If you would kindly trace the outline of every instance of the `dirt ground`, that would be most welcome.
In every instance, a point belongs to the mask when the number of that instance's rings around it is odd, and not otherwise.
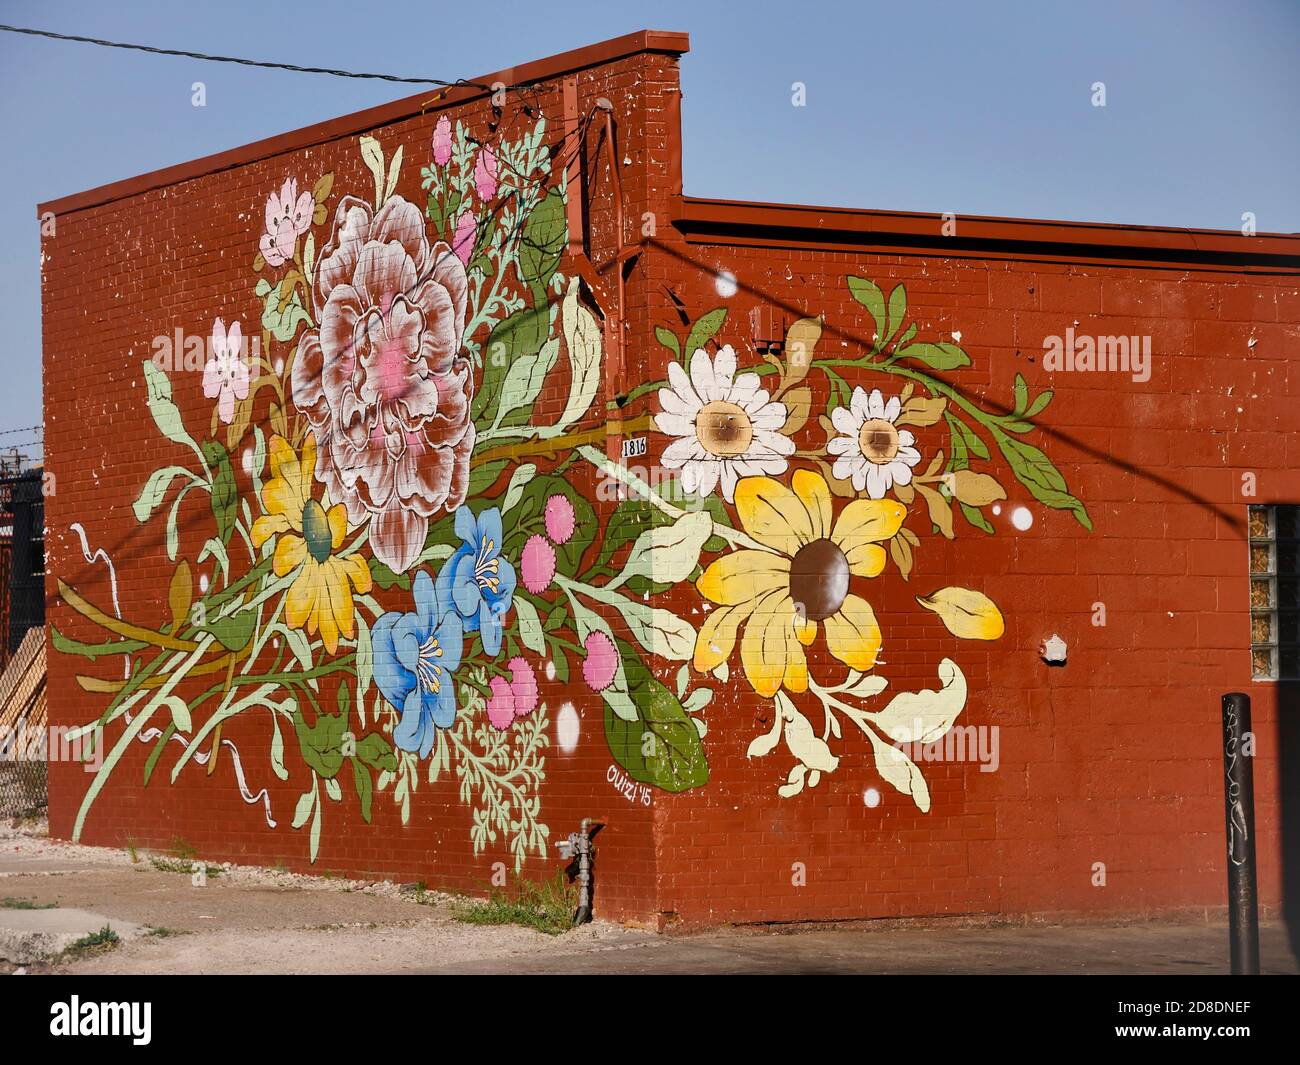
[[[1213,973],[1226,971],[1227,933],[1223,923],[1201,919],[1104,925],[900,926],[868,923],[852,926],[722,930],[701,934],[664,936],[599,921],[554,937],[522,927],[468,925],[453,917],[450,897],[402,890],[397,884],[311,877],[253,867],[225,866],[202,887],[192,886],[189,873],[159,871],[147,854],[78,846],[45,838],[39,825],[22,829],[0,828],[0,897],[91,912],[144,929],[104,954],[27,965],[25,973],[175,974],[474,973]],[[1267,923],[1261,930],[1262,969],[1270,973],[1300,973],[1283,927]],[[0,972],[20,968],[0,961]]]

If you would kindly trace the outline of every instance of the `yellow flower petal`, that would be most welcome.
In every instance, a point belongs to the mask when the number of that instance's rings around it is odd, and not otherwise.
[[[281,514],[267,514],[256,519],[251,530],[251,537],[255,549],[260,549],[267,540],[274,536],[289,530],[289,521]]]
[[[835,523],[831,538],[846,554],[860,544],[888,541],[898,532],[906,515],[906,507],[894,500],[863,500],[859,499],[847,505],[841,512]]]
[[[957,587],[945,587],[928,597],[918,597],[917,601],[923,606],[937,613],[952,634],[964,639],[995,640],[1001,637],[1005,630],[1005,622],[996,604],[985,595],[975,590]]]
[[[797,495],[789,488],[774,479],[766,477],[747,477],[740,480],[735,492],[735,506],[745,531],[762,543],[791,556],[802,546],[813,539],[811,518]]]
[[[769,552],[750,549],[743,549],[718,558],[710,564],[697,581],[696,586],[701,595],[712,602],[730,606],[752,601],[785,585],[789,579],[790,559]]]
[[[845,551],[845,556],[852,574],[861,577],[874,577],[880,574],[885,567],[886,551],[876,543],[862,543],[854,546]]]
[[[805,646],[810,646],[815,641],[818,629],[817,622],[813,620],[805,618],[800,619],[796,618],[795,630],[797,639]]]
[[[291,586],[285,600],[285,615],[286,623],[290,628],[303,629],[312,618],[316,605],[317,587],[313,576],[317,566],[305,566]]]
[[[332,550],[336,551],[341,548],[347,531],[346,507],[342,504],[337,504],[328,510],[327,519],[331,534]]]
[[[293,533],[285,533],[277,543],[273,559],[273,569],[276,575],[282,577],[288,575],[301,564],[307,553],[305,539]]]
[[[264,485],[262,495],[263,508],[268,514],[283,516],[291,529],[300,532],[302,527],[302,510],[306,502],[286,480],[275,477]]]
[[[320,634],[326,650],[332,655],[336,653],[338,645],[339,629],[332,601],[333,597],[334,587],[327,578],[326,572],[322,569],[320,573],[321,585],[317,592],[317,608],[315,615],[319,624]]]
[[[345,567],[349,578],[358,594],[367,594],[372,588],[372,577],[371,572],[364,558],[359,555],[352,555],[345,559],[340,560]]]
[[[772,697],[789,674],[798,684],[800,667],[803,667],[803,684],[806,689],[806,661],[802,648],[794,637],[794,605],[787,594],[774,592],[760,601],[741,638],[741,660],[746,675],[755,691],[763,697]]]
[[[832,511],[831,493],[825,480],[820,474],[809,470],[799,470],[794,473],[792,480],[793,490],[809,514],[812,540],[828,537],[831,529]]]
[[[698,631],[692,665],[698,672],[710,672],[729,658],[734,648],[740,624],[749,616],[750,611],[745,607],[722,607],[709,614]]]
[[[331,558],[323,568],[323,572],[328,598],[328,612],[338,633],[349,638],[353,637],[354,608],[347,566],[340,560]]]
[[[862,672],[870,670],[875,664],[882,642],[881,632],[870,604],[860,597],[850,594],[845,599],[839,611],[824,620],[828,648],[833,655],[852,669]]]
[[[799,634],[804,622],[796,617],[785,625],[786,647],[785,658],[786,666],[782,684],[788,691],[800,693],[808,691],[808,672],[807,661]]]
[[[305,503],[306,499],[311,493],[311,489],[315,476],[315,469],[317,454],[317,446],[314,434],[309,431],[303,443],[301,462],[299,468],[299,485],[302,491]]]

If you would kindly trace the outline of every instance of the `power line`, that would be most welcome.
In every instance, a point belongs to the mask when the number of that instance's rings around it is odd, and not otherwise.
[[[43,425],[40,424],[31,426],[4,430],[0,430],[0,436],[5,436],[36,431],[43,431]],[[7,445],[0,445],[1,446],[9,446]]]
[[[205,61],[235,64],[252,67],[357,79],[379,80],[398,83],[442,86],[447,88],[463,86],[491,92],[494,87],[462,79],[447,81],[443,79],[403,77],[389,74],[355,72],[338,69],[302,66],[295,64],[253,60],[236,57],[215,55],[180,49],[172,49],[115,41],[0,24],[0,31],[64,41],[89,44],[102,47],[144,52],[150,54],[188,58]]]

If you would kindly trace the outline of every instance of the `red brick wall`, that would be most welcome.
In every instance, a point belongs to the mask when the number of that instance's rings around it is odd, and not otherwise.
[[[618,415],[608,445],[645,436],[653,465],[669,439],[645,426],[661,405],[648,383],[664,379],[670,355],[654,335],[724,306],[728,317],[708,348],[731,343],[742,371],[758,366],[748,311],[763,302],[785,320],[823,316],[818,357],[858,358],[877,327],[844,278],[868,277],[888,294],[902,283],[917,342],[960,342],[972,365],[937,375],[987,410],[1010,402],[1015,375],[1056,395],[1024,438],[1049,454],[1094,525],[1036,503],[999,460],[982,466],[1008,489],[991,537],[957,519],[953,541],[935,533],[918,496],[904,524],[921,540],[908,581],[893,567],[858,589],[872,601],[884,638],[878,670],[894,693],[935,687],[939,659],[953,658],[970,687],[959,725],[998,726],[1001,769],[983,774],[975,762],[922,764],[933,805],[926,814],[879,775],[868,740],[847,724],[832,744],[839,766],[790,799],[777,796],[793,761],[784,747],[750,759],[746,749],[773,724],[773,700],[756,697],[736,654],[726,683],[690,674],[715,692],[704,711],[708,784],[629,802],[609,780],[619,761],[604,739],[605,708],[571,655],[569,682],[540,680],[550,719],[540,816],[555,841],[588,815],[609,819],[599,839],[597,912],[664,923],[1067,911],[1114,913],[1221,904],[1223,883],[1218,695],[1247,688],[1255,698],[1261,898],[1279,902],[1278,711],[1271,684],[1250,685],[1246,505],[1300,497],[1293,434],[1300,290],[1293,276],[990,258],[685,243],[673,228],[681,190],[676,58],[650,50],[577,71],[580,115],[604,97],[614,105],[626,244],[653,237],[627,265],[621,362],[606,344],[603,391],[574,431],[600,431],[607,395]],[[373,184],[358,147],[363,127],[342,122],[193,176],[63,210],[43,250],[47,464],[57,488],[47,503],[49,624],[68,638],[96,644],[109,634],[60,593],[61,580],[101,611],[161,632],[176,564],[168,558],[160,518],[139,524],[131,506],[159,465],[192,462],[184,447],[162,439],[147,408],[141,367],[156,336],[205,335],[216,316],[261,333],[252,270],[267,196],[292,175],[303,189],[332,171],[331,211],[345,193],[367,199]],[[502,837],[474,853],[468,808],[450,771],[430,785],[424,761],[406,824],[388,790],[374,793],[372,823],[360,816],[350,768],[341,771],[342,802],[324,798],[320,854],[310,863],[306,828],[290,829],[297,801],[313,779],[286,727],[286,781],[270,771],[271,713],[262,709],[230,719],[221,734],[240,749],[250,792],[266,789],[278,828],[241,795],[226,748],[211,775],[197,762],[168,779],[182,745],[170,742],[147,788],[142,781],[154,743],[130,742],[86,816],[80,838],[93,844],[169,846],[178,838],[208,857],[425,881],[431,886],[479,892],[503,861],[511,882],[549,875],[558,863],[531,853],[518,874]],[[1152,378],[1045,371],[1043,338],[1073,326],[1078,333],[1150,335]],[[50,723],[82,726],[108,706],[124,657],[51,653]],[[590,139],[590,252],[601,310],[612,319],[618,307],[614,186],[595,126]],[[1007,631],[995,642],[959,640],[914,599],[948,585],[980,590],[999,606]],[[386,154],[406,152],[397,194],[419,205],[438,109],[376,119],[370,130]],[[95,775],[66,760],[50,766],[51,830],[69,836]],[[178,556],[216,585],[214,563],[197,557],[216,526],[203,496],[182,503]],[[595,520],[574,534],[594,554],[615,510],[592,467],[576,462],[563,475],[594,507]],[[528,123],[513,95],[495,130],[484,98],[449,109],[481,140],[513,136]],[[214,415],[196,372],[169,375],[183,423],[201,441]],[[695,572],[655,598],[697,629],[707,617]],[[558,74],[527,100],[559,140],[564,106]],[[811,421],[795,438],[804,453],[826,443],[816,423],[830,401],[824,377],[812,373]],[[565,370],[547,378],[532,417],[555,419],[572,383]],[[820,635],[807,652],[810,673],[825,685],[844,676]],[[567,754],[556,744],[555,714],[568,701],[580,715],[580,742]],[[1039,642],[1056,632],[1069,643],[1068,665],[1051,669],[1038,658]],[[949,443],[941,426],[915,430],[923,464]],[[87,561],[74,522],[117,569],[117,606],[103,561]],[[681,662],[646,658],[655,676],[672,690]],[[374,590],[383,610],[409,610],[409,592]],[[893,379],[846,369],[847,386],[886,387]],[[235,461],[236,489],[260,513],[249,474]],[[714,272],[734,274],[739,291],[720,296]],[[822,735],[815,701],[790,696]],[[1258,474],[1258,496],[1243,498],[1241,472]],[[531,455],[544,474],[570,455]],[[1022,532],[1008,518],[1023,504],[1034,521]],[[177,689],[194,706],[211,680]],[[338,689],[327,681],[316,696],[329,712]],[[608,620],[621,640],[634,638],[617,611]],[[483,493],[499,496],[518,458]],[[1105,863],[1107,886],[1093,887],[1093,863]],[[109,748],[124,735],[118,719],[104,733]],[[1096,602],[1106,604],[1106,626],[1090,623]],[[269,435],[269,412],[260,406],[253,418]],[[789,468],[816,468],[805,454]]]
[[[161,439],[147,408],[141,367],[156,336],[206,335],[214,318],[242,321],[246,336],[260,334],[261,301],[253,293],[252,261],[257,253],[267,195],[293,176],[304,191],[324,172],[335,174],[329,214],[344,193],[368,199],[373,182],[353,134],[322,136],[319,143],[58,215],[56,233],[45,241],[43,266],[47,463],[58,489],[48,502],[49,622],[67,637],[93,644],[109,637],[60,597],[60,579],[109,615],[115,614],[108,571],[102,561],[87,562],[72,524],[84,526],[91,553],[103,548],[115,566],[120,617],[156,629],[168,619],[168,587],[176,566],[166,555],[161,516],[176,494],[174,490],[152,523],[138,524],[131,507],[151,473],[164,464],[194,462],[183,446]],[[212,774],[193,762],[170,784],[169,769],[183,748],[173,742],[147,789],[141,781],[155,743],[131,743],[86,818],[81,840],[106,845],[167,846],[180,839],[207,857],[309,868],[306,833],[288,827],[311,772],[292,756],[293,730],[287,729],[289,779],[281,783],[269,770],[270,714],[244,714],[223,727],[223,737],[238,744],[251,793],[266,788],[277,828],[267,827],[261,804],[242,800],[227,749]],[[621,799],[607,779],[611,759],[602,739],[600,703],[581,682],[581,662],[574,660],[570,683],[548,682],[537,663],[544,701],[550,710],[541,816],[553,841],[618,805],[617,830],[603,837],[600,895],[603,912],[634,917],[652,912],[654,883],[651,811]],[[389,790],[375,795],[373,825],[358,815],[349,770],[339,775],[346,802],[324,801],[325,826],[315,867],[481,892],[501,861],[516,882],[512,857],[500,835],[475,856],[469,840],[470,818],[450,771],[431,787],[422,765],[409,822],[403,826]],[[621,149],[639,160],[662,151],[663,126],[646,131],[644,85],[676,82],[675,58],[646,52],[577,73],[579,114],[588,114],[599,97],[612,101],[621,119]],[[561,81],[557,76],[525,95],[511,94],[494,133],[488,99],[447,110],[486,144],[526,131],[537,114],[548,118],[547,140],[569,151],[576,142],[564,139]],[[102,684],[122,678],[123,658],[51,654],[51,723],[73,727],[90,722],[108,706],[111,693],[83,691],[76,675],[95,676]],[[432,110],[373,131],[388,159],[400,144],[406,152],[397,194],[423,205],[419,168],[428,164],[438,110]],[[68,837],[94,774],[65,760],[51,766],[51,830]],[[196,559],[216,525],[198,491],[181,508],[179,557],[215,584],[214,562]],[[172,392],[186,425],[200,441],[216,419],[197,372],[171,373]],[[566,753],[554,743],[555,713],[572,701],[583,719],[580,746]],[[536,416],[559,414],[568,395],[568,380],[557,375],[537,401]],[[550,842],[544,858],[532,852],[519,875],[537,881],[561,867]],[[623,188],[631,209],[643,210],[649,193],[641,170],[629,165]],[[611,229],[608,182],[597,190],[591,221],[598,240]],[[249,475],[234,457],[239,493],[258,511]],[[596,501],[592,472],[571,474],[582,494]],[[602,425],[603,391],[579,428]],[[401,594],[374,591],[387,609],[400,609]],[[575,532],[575,543],[599,537],[590,523]],[[179,691],[189,700],[205,687],[189,680]],[[108,746],[123,734],[120,719],[105,732]],[[326,683],[318,698],[331,713],[332,685]],[[264,398],[255,419],[270,436]],[[286,359],[293,345],[275,343],[272,355]]]
[[[822,314],[843,358],[862,354],[876,327],[845,286],[845,275],[869,276],[887,293],[902,283],[922,341],[959,338],[973,365],[944,376],[975,398],[1010,404],[1014,375],[1056,394],[1028,438],[1050,454],[1095,522],[1089,533],[1066,511],[1045,509],[1001,470],[1010,495],[990,537],[962,524],[952,542],[929,534],[920,502],[906,523],[924,537],[910,582],[889,571],[873,585],[891,691],[934,687],[937,658],[950,654],[964,670],[971,693],[959,723],[999,727],[1001,769],[984,774],[975,763],[924,765],[934,805],[925,815],[875,773],[867,740],[846,733],[839,770],[793,800],[776,797],[791,758],[747,759],[748,740],[767,731],[772,715],[740,681],[720,691],[710,710],[710,787],[665,801],[660,817],[661,910],[684,921],[787,920],[968,913],[1131,912],[1223,904],[1224,860],[1219,695],[1236,689],[1251,693],[1259,747],[1255,765],[1261,899],[1273,906],[1282,898],[1276,684],[1252,683],[1245,524],[1248,503],[1293,502],[1300,494],[1293,412],[1300,390],[1293,359],[1300,341],[1300,287],[1294,277],[1025,261],[677,244],[645,267],[648,284],[671,286],[695,315],[722,304],[730,311],[720,335],[753,367],[748,310],[761,303],[784,309],[785,320]],[[1043,338],[1073,325],[1079,334],[1152,336],[1152,373],[1144,384],[1117,373],[1044,371]],[[913,597],[953,583],[986,591],[1008,619],[1003,639],[985,644],[955,640]],[[1039,642],[1055,632],[1069,645],[1068,665],[1053,669],[1039,659]],[[947,442],[947,431],[920,429],[923,461]],[[741,291],[724,301],[714,286],[715,271],[733,274]],[[1020,503],[1030,507],[1034,524],[1021,533],[1007,519]],[[649,375],[671,356],[651,343]],[[1106,887],[1092,886],[1094,862],[1106,863]],[[854,382],[889,389],[889,379],[863,374]],[[1243,496],[1243,473],[1257,475],[1257,495]],[[1091,624],[1096,602],[1106,604],[1106,626]],[[883,796],[874,810],[863,803],[870,786]],[[652,323],[673,322],[666,307]],[[807,886],[794,884],[801,862]]]

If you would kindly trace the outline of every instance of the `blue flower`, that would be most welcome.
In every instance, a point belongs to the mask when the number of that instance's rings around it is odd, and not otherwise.
[[[463,626],[461,618],[439,594],[432,578],[423,569],[415,576],[412,587],[415,611],[409,613],[387,612],[377,620],[371,633],[376,686],[402,716],[392,735],[396,747],[427,757],[433,747],[437,728],[449,728],[454,722],[456,711],[453,671],[459,666],[463,649]]]
[[[456,512],[454,529],[463,542],[445,564],[438,577],[438,594],[441,602],[450,603],[463,620],[465,632],[480,632],[484,651],[489,656],[496,656],[501,648],[504,616],[510,611],[516,583],[516,573],[512,564],[501,555],[503,537],[501,514],[497,508],[486,509],[476,518],[467,506],[462,506]]]

